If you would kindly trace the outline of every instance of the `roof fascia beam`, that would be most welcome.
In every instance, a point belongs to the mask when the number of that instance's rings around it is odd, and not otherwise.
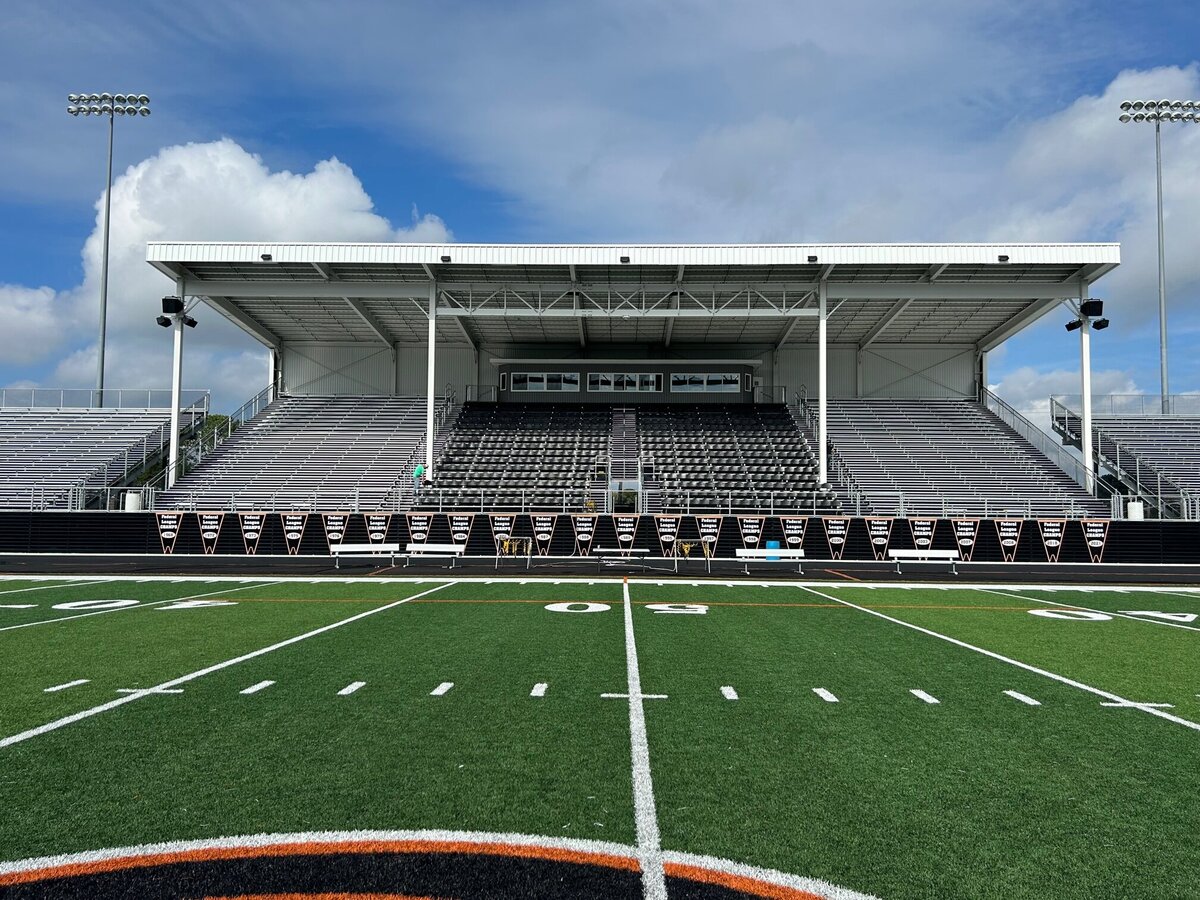
[[[387,330],[374,314],[370,312],[360,300],[349,297],[343,297],[346,303],[379,338],[382,342],[390,346],[396,343]]]
[[[334,299],[339,300],[349,297],[365,299],[388,299],[421,298],[427,302],[429,294],[429,282],[344,282],[228,281],[203,280],[188,278],[189,283],[196,293],[229,298]]]
[[[1078,295],[1079,281],[1062,282],[1005,283],[948,283],[944,282],[908,284],[904,283],[829,283],[828,297],[849,300],[895,300],[905,297],[915,300],[1003,300],[1066,299]]]
[[[897,302],[880,320],[874,327],[867,332],[859,343],[860,350],[874,342],[895,320],[901,314],[912,304],[913,300],[909,298]]]
[[[482,318],[622,318],[663,319],[692,318],[698,319],[721,318],[759,318],[778,319],[801,318],[816,319],[820,310],[810,308],[790,309],[784,312],[768,308],[727,308],[714,310],[708,309],[675,309],[660,307],[645,309],[627,306],[611,310],[559,308],[540,309],[524,307],[462,309],[455,307],[441,307],[438,311],[438,316]]]
[[[243,330],[265,345],[279,351],[282,346],[282,339],[268,328],[224,297],[205,295],[200,295],[202,300]]]

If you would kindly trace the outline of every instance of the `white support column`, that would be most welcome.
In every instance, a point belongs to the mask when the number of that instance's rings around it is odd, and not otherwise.
[[[426,477],[432,480],[433,474],[434,446],[434,429],[436,377],[435,368],[436,344],[437,283],[431,281],[429,291],[428,316],[427,388],[426,441]]]
[[[183,331],[184,327],[183,314],[176,314],[172,318],[174,332],[173,339],[172,389],[171,428],[168,456],[166,485],[169,489],[174,486],[179,474],[180,440],[180,418],[183,353]],[[181,280],[177,282],[177,294],[184,303],[185,283]]]
[[[818,330],[818,435],[819,483],[824,484],[828,482],[827,395],[828,388],[827,367],[827,283],[823,279],[818,286],[819,325]]]
[[[1092,424],[1091,364],[1090,353],[1090,339],[1091,323],[1089,318],[1081,313],[1079,317],[1080,322],[1081,386],[1081,449],[1086,469],[1085,477],[1087,490],[1094,495],[1095,489],[1093,469]],[[1083,285],[1080,292],[1080,305],[1087,299],[1087,286]]]

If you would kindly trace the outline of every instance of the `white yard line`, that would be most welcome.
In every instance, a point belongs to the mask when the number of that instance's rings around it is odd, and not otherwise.
[[[928,704],[935,705],[940,704],[939,700],[923,690],[913,689],[909,692],[914,696]]]
[[[813,688],[813,693],[814,693],[823,700],[830,703],[838,703],[839,700],[836,696],[826,689],[822,688]]]
[[[105,579],[98,581],[67,581],[58,583],[4,590],[0,590],[0,596],[11,594],[34,591],[53,589],[60,589],[79,586],[86,586],[96,584],[110,583],[110,579]]]
[[[76,679],[76,680],[45,688],[43,692],[57,692],[85,684],[89,683],[90,679]]]
[[[626,579],[622,584],[631,744],[632,774],[637,842],[637,852],[642,875],[643,895],[646,900],[667,900],[660,834],[655,805],[639,668],[634,632],[632,609],[628,584]]]
[[[263,680],[252,685],[238,692],[243,695],[250,695],[261,691],[275,684],[275,680]]]
[[[168,689],[138,688],[124,688],[122,689],[117,689],[116,693],[125,694],[182,694],[184,689]]]
[[[1118,695],[1051,672],[937,632],[821,592],[805,586],[804,590],[817,596],[938,639],[1033,673],[1130,707],[1196,731],[1200,731],[1200,723],[1179,717],[1143,703],[1136,703]]]
[[[36,608],[38,604],[0,604],[0,609],[25,609]]]
[[[1044,604],[1071,609],[1078,609],[1112,616],[1140,622],[1160,625],[1194,631],[1200,631],[1200,627],[1162,620],[1084,606],[1031,597],[1004,591],[992,589],[981,589],[981,592],[1023,600],[1032,604]]]
[[[337,692],[337,696],[347,696],[353,694],[364,686],[367,682],[359,681],[352,682],[344,688]]]
[[[442,696],[449,692],[454,686],[454,682],[444,682],[440,684],[430,692],[430,696]]]
[[[739,700],[739,695],[733,686],[722,686],[720,689],[723,696],[726,700],[734,701]]]
[[[5,738],[0,739],[0,749],[16,744],[75,723],[137,700],[152,692],[181,685],[216,672],[365,618],[397,607],[448,586],[448,582],[408,597],[349,617],[259,649],[161,683],[150,688],[148,692],[126,695],[122,697]]]
[[[131,606],[125,606],[83,613],[51,619],[0,627],[0,632],[8,631],[42,625],[53,624],[87,617],[132,610],[152,608],[164,604],[196,599],[243,590],[252,590],[256,587],[264,587],[282,583],[276,581],[262,583],[249,588],[242,586],[234,587],[210,592],[143,603]]]
[[[536,683],[530,693],[530,697],[540,698],[545,696],[548,688],[548,683]]]
[[[1040,706],[1041,702],[1025,694],[1012,690],[1005,690],[1003,693],[1008,696],[1030,706]]]

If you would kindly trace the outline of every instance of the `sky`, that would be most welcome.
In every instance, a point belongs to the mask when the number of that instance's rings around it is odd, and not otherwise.
[[[1117,122],[1121,99],[1200,99],[1200,21],[1191,2],[1033,0],[740,0],[612,0],[608,2],[441,2],[276,0],[143,3],[5,0],[0,93],[7,109],[0,131],[0,386],[91,387],[95,381],[106,123],[65,114],[68,92],[150,94],[151,117],[116,121],[106,386],[160,389],[169,385],[170,337],[153,323],[157,300],[173,286],[143,261],[148,240],[757,242],[1120,241],[1123,265],[1093,287],[1113,325],[1093,339],[1094,392],[1159,392],[1154,128]],[[1200,356],[1191,350],[1200,326],[1200,124],[1166,125],[1163,152],[1171,392],[1200,391]],[[1014,405],[1040,417],[1051,393],[1078,392],[1078,340],[1062,330],[1070,315],[1056,311],[991,354],[989,380]],[[188,338],[184,386],[210,389],[216,410],[230,411],[266,383],[262,347],[203,308]]]

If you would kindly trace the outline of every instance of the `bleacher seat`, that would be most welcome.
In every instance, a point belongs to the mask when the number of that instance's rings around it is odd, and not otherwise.
[[[1153,484],[1153,473],[1160,473],[1185,491],[1200,493],[1200,417],[1170,415],[1166,416],[1093,416],[1093,425],[1098,449],[1112,462],[1120,461],[1126,472],[1143,471],[1143,482]]]

